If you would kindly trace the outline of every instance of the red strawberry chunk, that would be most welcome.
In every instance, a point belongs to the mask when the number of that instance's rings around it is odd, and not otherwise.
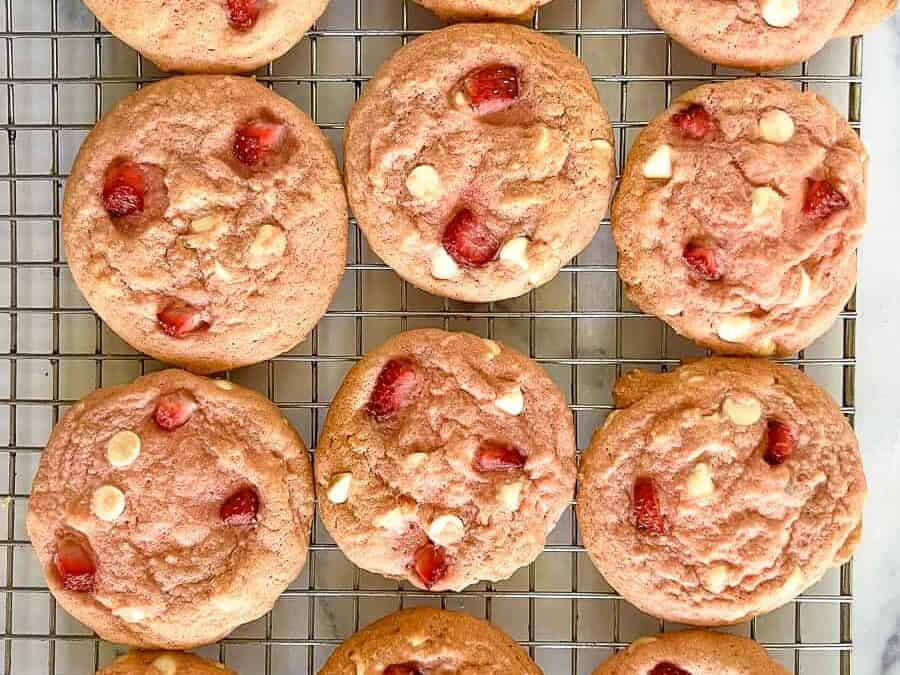
[[[279,150],[283,143],[286,133],[286,127],[282,124],[258,120],[254,120],[237,129],[233,143],[233,152],[236,159],[243,164],[250,167],[254,167],[260,164],[267,158]]]
[[[807,188],[803,208],[803,213],[813,219],[823,219],[840,210],[848,208],[849,203],[845,196],[841,193],[827,180],[810,180],[807,184]]]
[[[493,441],[485,441],[480,446],[475,455],[474,463],[477,470],[486,472],[493,471],[508,471],[521,469],[525,466],[526,458],[516,447],[508,443]]]
[[[59,539],[55,556],[55,564],[64,588],[71,591],[89,593],[95,591],[95,583],[96,567],[89,546],[77,536],[65,534]]]
[[[167,431],[171,431],[185,424],[198,407],[197,401],[190,393],[184,390],[178,390],[162,396],[158,401],[154,414],[154,420],[159,427]]]
[[[633,488],[633,509],[636,528],[654,535],[664,534],[667,528],[665,520],[661,512],[656,486],[652,478],[643,476],[636,479]]]
[[[722,278],[718,268],[714,250],[690,242],[683,250],[683,258],[690,269],[701,278],[712,281]]]
[[[172,301],[157,313],[158,324],[167,335],[177,338],[182,338],[191,334],[206,331],[210,326],[210,321],[207,313],[203,310],[180,301]]]
[[[776,420],[769,420],[767,427],[767,444],[764,456],[765,461],[772,466],[776,466],[782,464],[793,452],[796,446],[796,441],[789,427],[785,424]]]
[[[447,565],[445,553],[443,547],[428,542],[420,547],[415,553],[414,560],[414,571],[426,588],[430,588],[444,577],[447,571]]]
[[[410,401],[417,385],[417,375],[413,363],[404,359],[396,359],[388,362],[380,372],[377,379],[366,408],[369,413],[379,419],[389,416],[407,405]]]
[[[478,220],[469,209],[460,210],[446,227],[442,239],[442,243],[445,249],[456,262],[469,267],[477,267],[482,266],[494,259],[500,246],[500,242],[486,226]]]
[[[474,111],[480,114],[488,114],[497,112],[506,108],[513,104],[519,98],[519,79],[518,70],[511,66],[495,64],[476,70],[467,75],[463,84],[463,88]]]
[[[257,21],[261,10],[265,4],[265,0],[227,0],[228,21],[232,28],[239,31],[246,31],[252,28]]]
[[[246,487],[231,495],[220,507],[220,517],[228,526],[249,526],[256,523],[259,509],[259,498],[254,488]]]
[[[691,675],[690,672],[676,666],[669,662],[661,662],[649,671],[648,675]]]
[[[678,129],[683,137],[698,140],[703,138],[714,128],[715,124],[713,119],[703,106],[699,104],[692,104],[687,109],[672,116],[671,120]]]
[[[383,675],[422,675],[422,673],[416,664],[412,663],[403,663],[401,664],[392,664],[386,667],[383,672]]]
[[[129,161],[114,161],[105,171],[102,199],[105,208],[111,217],[118,218],[142,212],[147,189],[144,173],[140,164]]]

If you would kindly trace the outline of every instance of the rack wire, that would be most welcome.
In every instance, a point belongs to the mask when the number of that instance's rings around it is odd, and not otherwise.
[[[2,0],[0,123],[9,145],[0,156],[0,581],[3,675],[90,675],[123,649],[104,643],[60,609],[48,591],[24,530],[29,486],[51,427],[74,401],[98,387],[127,381],[162,366],[124,345],[91,311],[69,276],[60,237],[60,207],[67,173],[83,137],[117,100],[163,74],[103,30],[79,0]],[[330,400],[348,368],[368,350],[399,330],[425,326],[464,330],[507,341],[541,362],[567,395],[576,421],[579,449],[612,407],[611,388],[616,377],[633,366],[664,370],[704,353],[628,303],[618,279],[608,220],[604,220],[594,243],[551,283],[517,300],[472,306],[434,298],[406,284],[372,254],[352,219],[350,257],[345,278],[327,315],[303,345],[269,362],[231,373],[231,378],[274,399],[313,448]],[[504,583],[480,584],[457,594],[432,594],[371,575],[349,564],[316,520],[308,564],[271,613],[200,653],[223,661],[244,675],[315,674],[336,644],[371,621],[400,607],[425,604],[458,609],[492,620],[521,642],[547,673],[588,674],[609,655],[643,634],[678,628],[643,615],[621,599],[594,570],[580,542],[570,506],[539,559]],[[620,170],[635,135],[678,94],[705,81],[729,79],[741,74],[707,65],[673,43],[648,19],[638,0],[557,0],[538,11],[533,27],[554,34],[585,61],[614,123]],[[405,0],[336,0],[297,48],[256,74],[260,80],[294,101],[316,121],[340,153],[340,137],[348,110],[379,63],[408,40],[439,25],[427,11]],[[848,563],[781,610],[729,630],[758,639],[794,674],[849,675],[851,663],[851,569]],[[777,75],[828,97],[859,129],[861,108],[861,39],[835,41],[809,62]],[[833,330],[808,350],[786,361],[805,370],[836,397],[853,423],[856,304],[851,300]]]

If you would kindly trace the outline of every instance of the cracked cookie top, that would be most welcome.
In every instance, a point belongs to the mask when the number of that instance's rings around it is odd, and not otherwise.
[[[160,360],[204,373],[256,363],[290,349],[305,337],[325,311],[345,268],[347,235],[346,206],[340,175],[328,142],[310,119],[290,102],[250,79],[225,76],[186,76],[155,83],[126,98],[96,126],[83,145],[68,180],[63,210],[63,230],[69,266],[77,284],[93,308],[124,341]]]
[[[787,355],[806,347],[829,328],[853,292],[856,280],[856,253],[866,221],[867,156],[858,136],[823,98],[775,80],[751,79],[702,86],[685,94],[643,131],[631,149],[613,208],[612,228],[619,255],[619,270],[629,296],[643,311],[659,316],[681,334],[714,351],[731,354]]]
[[[612,130],[586,68],[554,39],[522,27],[499,24],[462,24],[430,33],[402,48],[378,71],[352,111],[345,134],[347,186],[352,208],[373,250],[402,277],[426,291],[464,301],[479,302],[516,297],[552,279],[563,265],[589,245],[605,213],[615,173]]]
[[[272,403],[260,395],[223,380],[210,380],[173,369],[142,377],[131,384],[100,389],[77,403],[53,430],[32,485],[26,527],[51,592],[68,612],[108,641],[145,648],[186,649],[215,642],[237,627],[264,614],[304,566],[313,507],[313,486],[309,460],[303,442]]]
[[[330,409],[315,458],[319,512],[332,537],[351,560],[362,568],[432,590],[460,590],[480,580],[503,580],[538,557],[547,535],[573,497],[575,476],[575,443],[573,422],[565,400],[548,375],[533,361],[501,344],[471,335],[430,329],[402,333],[369,354],[348,374]]]
[[[120,657],[108,666],[97,673],[97,675],[237,675],[221,664],[207,661],[191,654],[176,652],[133,651],[126,655]]]
[[[735,624],[783,605],[849,558],[859,541],[866,484],[857,442],[847,421],[830,397],[801,371],[762,360],[710,358],[663,375],[634,370],[620,379],[613,394],[618,408],[596,432],[581,462],[577,512],[582,537],[591,559],[610,584],[640,610],[665,620],[696,625]]]

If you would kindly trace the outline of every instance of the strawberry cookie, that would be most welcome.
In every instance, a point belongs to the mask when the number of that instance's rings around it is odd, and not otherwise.
[[[209,73],[232,73],[252,71],[279,57],[300,41],[307,30],[325,10],[329,0],[128,0],[84,0],[86,4],[110,32],[166,71]]]
[[[303,442],[270,400],[224,380],[211,380],[174,369],[141,377],[132,384],[100,389],[76,404],[56,426],[43,453],[31,491],[26,527],[51,592],[66,610],[106,640],[143,648],[187,649],[217,641],[238,626],[264,615],[304,566],[314,499],[310,466]]]
[[[857,251],[866,221],[867,155],[857,135],[823,98],[775,80],[749,79],[702,86],[685,94],[642,132],[631,150],[613,208],[612,227],[619,254],[619,271],[630,298],[644,311],[658,316],[680,333],[707,348],[724,354],[788,355],[804,348],[829,329],[855,288]]]
[[[68,180],[63,209],[63,230],[70,271],[87,300],[108,326],[132,346],[160,360],[204,374],[270,359],[300,342],[323,315],[343,273],[347,246],[347,211],[340,175],[330,145],[311,120],[291,103],[250,79],[225,76],[192,76],[166,79],[129,96],[101,121],[83,144]]]
[[[735,624],[779,607],[818,581],[830,568],[846,563],[859,541],[866,484],[856,439],[844,416],[828,395],[800,371],[764,360],[710,358],[663,375],[634,370],[619,380],[613,393],[618,410],[597,430],[581,462],[577,513],[583,539],[591,559],[609,583],[640,610],[665,620],[698,625]]]
[[[134,651],[117,659],[108,666],[97,673],[97,675],[237,675],[232,671],[224,667],[221,663],[210,662],[193,655],[179,652],[170,652]]]
[[[529,21],[533,18],[536,8],[545,4],[551,0],[415,0],[420,4],[428,8],[446,22],[500,20],[509,19],[523,21]]]
[[[554,39],[522,27],[499,24],[462,24],[427,34],[402,48],[379,70],[352,111],[344,137],[348,191],[352,208],[374,251],[402,277],[425,291],[463,301],[482,302],[516,297],[552,279],[563,265],[589,245],[607,209],[610,190],[615,175],[611,127],[585,66]]]
[[[787,670],[771,658],[761,646],[753,640],[733,635],[708,631],[690,630],[641,638],[632,643],[628,648],[606,661],[595,671],[595,675],[789,675]]]
[[[657,24],[676,41],[705,60],[720,65],[758,71],[773,70],[805,61],[819,51],[834,34],[847,14],[854,0],[644,0],[647,11]]]
[[[875,28],[897,11],[898,0],[855,0],[850,9],[836,33],[835,37],[848,37],[864,33]]]
[[[481,580],[504,580],[539,556],[547,536],[572,498],[575,479],[575,445],[573,421],[563,396],[545,372],[533,361],[501,344],[471,335],[430,329],[402,333],[367,355],[348,375],[330,408],[315,458],[319,514],[346,557],[364,569],[435,591],[462,589]]]
[[[465,673],[469,675],[541,675],[541,671],[523,648],[502,631],[488,622],[457,612],[422,607],[398,611],[379,620],[352,636],[334,651],[318,675],[412,675]]]

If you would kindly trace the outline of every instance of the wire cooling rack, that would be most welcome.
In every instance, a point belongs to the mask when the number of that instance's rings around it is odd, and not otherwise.
[[[0,119],[8,147],[0,155],[0,569],[3,675],[91,675],[122,649],[98,640],[57,606],[47,589],[23,527],[29,488],[48,431],[72,403],[97,387],[128,381],[160,365],[130,349],[100,322],[72,283],[60,242],[60,209],[66,176],[80,143],[99,117],[124,95],[163,75],[103,30],[79,0],[2,0]],[[593,244],[548,285],[514,301],[472,306],[434,298],[405,284],[370,252],[351,220],[350,263],[331,310],[304,344],[276,359],[229,375],[275,400],[313,448],[330,400],[347,370],[365,352],[400,330],[428,325],[468,331],[507,341],[540,361],[566,393],[576,419],[580,449],[611,408],[611,386],[617,376],[633,366],[664,370],[702,352],[629,304],[622,291],[608,221],[604,221]],[[269,615],[240,629],[218,645],[200,651],[247,675],[315,674],[336,644],[359,628],[398,607],[425,604],[458,609],[492,620],[524,644],[546,673],[587,675],[615,650],[644,634],[677,628],[643,615],[622,600],[594,570],[581,547],[571,507],[551,536],[543,556],[506,582],[479,585],[457,594],[429,594],[358,570],[343,557],[317,521],[307,567]],[[670,42],[648,19],[638,0],[557,0],[540,11],[533,25],[556,36],[586,62],[615,126],[619,168],[636,133],[678,94],[704,81],[732,78],[739,73],[711,67]],[[438,24],[427,11],[403,0],[334,0],[313,31],[287,55],[258,73],[258,77],[307,111],[331,139],[340,157],[340,135],[350,107],[379,63],[402,44]],[[850,566],[845,565],[781,610],[730,630],[759,639],[791,672],[817,675],[850,674],[852,593]],[[861,104],[861,40],[835,41],[811,61],[779,75],[829,98],[859,128]],[[852,300],[831,332],[789,362],[798,365],[832,393],[852,422],[855,307]]]

